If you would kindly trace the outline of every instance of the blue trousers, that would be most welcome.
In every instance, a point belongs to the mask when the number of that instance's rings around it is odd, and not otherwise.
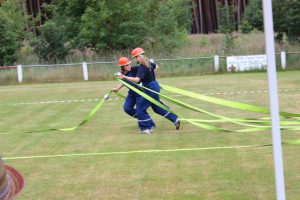
[[[142,97],[141,97],[137,99],[137,111],[138,123],[139,127],[142,131],[146,129],[150,129],[152,125],[151,124],[152,119],[151,118],[147,112],[147,109],[151,106],[154,112],[164,117],[174,123],[178,117],[178,116],[167,111],[152,103],[146,99]],[[148,88],[157,92],[160,92],[160,87],[157,81],[156,82],[155,80],[148,83],[143,83],[143,86]],[[151,92],[147,90],[143,91],[148,95],[150,96],[164,105],[160,100],[159,95]]]
[[[128,114],[130,116],[134,118],[137,118],[137,109],[135,108],[136,104],[142,97],[136,93],[130,92],[128,92],[128,94],[123,105],[124,112]],[[150,120],[149,121],[150,127],[155,127],[155,124],[152,119]]]
[[[124,112],[131,116],[135,118],[137,118],[137,114],[135,106],[136,104],[137,99],[139,95],[138,95],[135,93],[128,93],[128,94],[123,105],[123,108]]]

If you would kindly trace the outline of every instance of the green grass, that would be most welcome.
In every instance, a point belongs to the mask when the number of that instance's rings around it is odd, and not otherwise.
[[[197,199],[231,200],[276,199],[272,147],[255,148],[147,153],[83,156],[9,160],[4,161],[15,167],[24,175],[26,183],[25,191],[16,199],[24,200],[39,199],[141,199],[145,200],[160,199],[175,200]],[[46,155],[103,152],[116,152],[157,149],[170,149],[263,144],[272,143],[271,132],[235,133],[212,132],[184,123],[179,131],[174,130],[174,126],[168,121],[150,111],[157,125],[154,135],[140,135],[136,121],[128,117],[122,110],[122,101],[114,98],[106,103],[90,122],[73,132],[52,131],[40,133],[23,133],[28,131],[46,128],[65,128],[77,125],[98,102],[92,101],[49,104],[16,104],[21,103],[62,100],[91,99],[102,98],[105,93],[116,85],[118,81],[92,81],[88,82],[40,84],[27,84],[7,86],[1,86],[0,123],[0,133],[8,132],[8,135],[0,135],[0,152],[3,157]],[[216,97],[264,106],[269,104],[268,94],[264,92],[249,92],[267,89],[267,73],[255,73],[226,74],[169,78],[160,78],[158,82],[203,94],[215,93]],[[279,92],[280,110],[300,113],[300,94],[299,71],[278,73],[278,88],[290,90]],[[300,197],[299,155],[300,151],[299,146],[283,145],[283,153],[287,199],[296,200]],[[177,96],[172,97],[218,114],[247,117],[256,115]],[[175,111],[187,117],[201,117],[203,116],[176,106],[171,106]],[[299,139],[299,132],[282,131],[282,140]],[[236,92],[233,94],[221,94],[224,93]],[[235,128],[229,124],[227,128]],[[235,93],[245,91],[249,93]],[[123,89],[124,95],[127,89]]]

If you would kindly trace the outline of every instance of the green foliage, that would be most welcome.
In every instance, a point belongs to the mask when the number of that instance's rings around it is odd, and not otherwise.
[[[219,3],[217,6],[218,17],[219,21],[219,32],[225,34],[225,39],[224,43],[225,49],[224,49],[226,53],[230,52],[234,47],[234,40],[233,33],[236,29],[235,11],[235,9],[232,4],[227,6]]]
[[[114,6],[120,1],[114,0],[109,1],[98,1],[97,5],[92,7],[88,7],[83,15],[82,14],[81,20],[80,31],[78,35],[75,40],[82,46],[91,47],[97,50],[104,49],[123,49],[123,48],[136,46],[142,42],[143,37],[139,37],[144,33],[150,30],[149,29],[145,22],[136,19],[140,19],[141,15],[139,11],[142,8],[141,5],[137,6],[138,1],[131,1],[123,4],[119,7]]]
[[[24,19],[22,13],[22,5],[20,1],[16,0],[7,0],[1,5],[0,10],[0,65],[10,65],[14,63],[18,58],[18,53],[20,46],[20,42],[24,37]]]
[[[57,24],[62,23],[65,28],[65,36],[74,48],[78,48],[83,49],[87,47],[92,48],[97,51],[117,49],[126,49],[138,46],[161,48],[167,51],[172,51],[177,47],[181,45],[185,38],[187,32],[190,26],[191,20],[189,6],[190,0],[171,0],[159,1],[161,0],[145,1],[134,0],[122,1],[122,5],[119,0],[108,0],[96,1],[90,0],[82,2],[78,0],[57,0],[54,6],[53,19]]]
[[[4,18],[0,15],[0,61],[0,66],[6,65],[10,65],[14,63],[17,59],[17,52],[19,47],[17,41],[17,37],[15,33],[15,32],[12,31],[12,29]]]
[[[241,29],[242,33],[246,33],[245,34],[252,32],[254,29],[255,28],[251,25],[250,25],[249,21],[245,20],[243,20],[241,25]]]
[[[274,27],[278,35],[277,39],[281,41],[283,37],[283,33],[287,33],[286,34],[289,40],[300,40],[300,2],[298,1],[287,1],[273,0],[274,23]]]
[[[273,0],[272,2],[274,21],[274,28],[276,33],[276,40],[281,42],[285,33],[289,40],[299,40],[300,36],[300,1],[291,1]],[[246,33],[255,29],[263,31],[263,17],[262,0],[251,0],[248,6],[247,6],[243,20],[243,24],[242,29],[244,33]]]
[[[231,33],[236,30],[236,26],[235,13],[235,9],[233,5],[227,6],[219,3],[217,6],[217,10],[219,22],[219,28],[218,32],[226,34],[229,33]]]
[[[251,0],[246,8],[243,19],[241,29],[243,33],[248,33],[254,30],[255,29],[261,31],[263,31],[263,17],[262,4],[262,0]]]
[[[211,45],[211,43],[209,39],[203,35],[201,35],[199,39],[199,46],[201,47],[205,47],[209,45]]]
[[[8,1],[4,1],[3,5],[0,8],[0,12],[1,18],[5,19],[6,23],[8,24],[11,31],[15,32],[16,35],[19,41],[20,41],[25,38],[25,34],[24,30],[25,24],[25,20],[22,11],[22,5],[21,1],[17,0],[6,0]]]
[[[180,19],[184,18],[187,19],[187,16],[184,15],[184,13],[180,13],[172,12],[177,9],[175,8],[178,6],[182,7],[183,5],[180,4],[183,2],[176,0],[178,1],[169,1],[161,3],[158,9],[157,15],[155,21],[153,25],[153,29],[154,31],[151,35],[155,37],[156,42],[152,44],[154,47],[167,50],[170,53],[177,47],[182,45],[182,42],[184,42],[186,38],[185,38],[187,34],[187,29],[184,27],[188,24],[183,22],[185,21],[180,22]]]
[[[235,45],[234,37],[232,33],[229,33],[225,34],[225,52],[228,53],[234,49]]]
[[[64,33],[66,40],[73,44],[76,37],[79,33],[80,32],[81,18],[82,16],[85,12],[88,6],[93,7],[95,7],[96,1],[90,0],[84,0],[86,1],[78,0],[57,0],[52,4],[50,8],[48,8],[48,11],[52,13],[52,20],[56,22],[59,26],[64,26]]]
[[[65,47],[64,42],[64,33],[61,27],[57,26],[58,25],[54,22],[50,20],[42,26],[40,27],[40,31],[41,33],[39,37],[31,42],[32,46],[36,47],[35,48],[34,50],[39,58],[47,62],[49,62],[53,63],[53,62],[57,63],[64,60],[68,53],[68,49]]]

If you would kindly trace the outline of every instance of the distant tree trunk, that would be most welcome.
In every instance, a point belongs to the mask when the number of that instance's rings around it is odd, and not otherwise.
[[[237,15],[238,27],[238,31],[240,31],[241,17],[241,0],[238,0],[237,5]]]
[[[219,4],[218,0],[215,0],[215,6],[216,14],[217,18],[216,16],[217,22],[217,26],[219,27],[220,26],[218,12],[218,2]]]
[[[30,14],[33,15],[34,13],[33,9],[32,0],[29,0],[30,10]]]
[[[203,34],[204,32],[203,27],[204,29],[203,18],[203,11],[202,4],[202,0],[198,0],[199,5],[199,9],[200,21],[200,33]]]
[[[23,14],[26,26],[26,30],[28,34],[30,30],[29,28],[28,19],[27,15],[28,17],[27,10],[27,0],[22,0],[22,6]]]
[[[207,33],[210,33],[214,31],[213,21],[212,16],[213,11],[211,7],[211,1],[207,0],[209,1],[206,1],[205,5],[204,10],[207,11],[206,19],[207,25]]]
[[[198,33],[199,33],[200,29],[199,28],[199,22],[198,18],[199,14],[198,11],[199,13],[199,9],[197,9],[198,6],[197,3],[193,9],[194,17],[193,15],[194,23],[194,28],[197,29],[193,32]]]
[[[230,21],[229,8],[228,0],[225,0],[226,13],[227,21],[229,22]]]
[[[36,13],[34,9],[34,2],[31,0],[28,0],[27,2],[29,1],[29,5],[31,18],[30,17],[31,23],[31,31],[37,35],[38,34],[36,20]]]
[[[40,5],[41,7],[40,2],[40,0],[37,0],[37,5],[39,20],[39,26],[43,25],[42,24],[41,19],[41,12]]]

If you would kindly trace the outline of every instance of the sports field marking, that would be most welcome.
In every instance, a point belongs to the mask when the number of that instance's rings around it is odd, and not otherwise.
[[[0,106],[9,106],[26,105],[30,105],[49,104],[63,103],[90,102],[96,102],[100,100],[101,99],[80,99],[76,100],[55,100],[36,102],[24,102],[11,104],[1,105]],[[269,91],[267,90],[259,90],[255,91],[245,91],[227,92],[218,92],[202,94],[205,95],[211,96],[218,95],[223,95],[248,94],[248,93],[253,94],[262,93],[266,93]],[[280,92],[293,92],[300,91],[300,89],[281,89],[277,91]],[[117,98],[112,98],[108,99],[109,101],[114,100],[119,100],[122,98],[115,97]],[[183,95],[169,95],[172,97],[181,96]]]
[[[52,100],[48,101],[34,102],[25,102],[10,104],[6,104],[11,106],[20,105],[26,105],[43,104],[49,104],[64,103],[85,102],[95,102],[101,100],[99,99],[84,99],[78,100],[74,99],[76,100]]]
[[[157,149],[129,151],[109,152],[103,152],[87,153],[83,153],[63,154],[45,155],[29,156],[25,156],[11,157],[1,158],[4,160],[13,160],[28,159],[47,158],[68,157],[88,156],[107,155],[117,155],[128,154],[149,153],[155,153],[174,152],[191,151],[212,150],[229,149],[248,148],[263,147],[272,146],[272,144],[263,144],[261,145],[253,145],[237,146],[233,146],[213,147],[208,147],[192,148],[172,149]]]

